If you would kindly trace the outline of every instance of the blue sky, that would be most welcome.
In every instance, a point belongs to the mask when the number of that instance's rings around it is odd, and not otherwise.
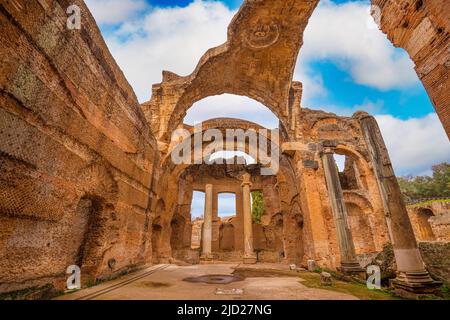
[[[402,49],[394,48],[370,17],[368,1],[322,0],[313,14],[305,31],[304,40],[295,70],[294,79],[303,83],[302,107],[325,110],[341,115],[349,115],[358,110],[364,110],[376,116],[390,153],[397,175],[418,175],[429,174],[432,164],[450,160],[450,144],[425,91],[415,72],[413,63]],[[169,70],[184,76],[190,74],[205,51],[226,41],[226,29],[242,0],[86,0],[105,38],[107,45],[142,103],[151,97],[151,85],[160,82],[162,70]],[[189,110],[185,122],[191,124],[218,116],[237,117],[253,121],[268,127],[276,127],[277,119],[266,107],[253,100],[243,97],[228,95],[205,98]]]
[[[146,0],[147,3],[152,6],[167,7],[172,7],[177,6],[184,7],[194,1],[192,0]],[[224,0],[223,3],[231,9],[237,9],[241,5],[243,1],[241,0]]]

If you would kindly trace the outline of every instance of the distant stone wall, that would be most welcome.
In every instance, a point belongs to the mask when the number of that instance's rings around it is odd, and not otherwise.
[[[133,91],[109,52],[94,20],[82,1],[27,0],[23,1],[0,1],[0,38],[2,63],[0,77],[0,293],[35,287],[51,291],[64,289],[67,266],[76,264],[82,267],[82,281],[92,281],[96,278],[106,277],[146,262],[151,253],[148,204],[155,157],[156,144]],[[68,30],[66,8],[74,4],[81,8],[81,30]]]
[[[431,202],[427,204],[419,204],[408,207],[408,214],[410,218],[417,241],[431,241],[450,242],[450,202],[437,202]]]
[[[450,243],[439,243],[421,242],[419,244],[419,248],[424,261],[431,276],[437,280],[443,281],[448,286],[450,286]]]

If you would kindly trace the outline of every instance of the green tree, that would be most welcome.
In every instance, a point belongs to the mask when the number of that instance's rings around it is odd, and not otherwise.
[[[432,167],[433,171],[433,181],[434,179],[433,187],[433,191],[441,197],[450,197],[450,164],[446,163],[442,163],[436,165]]]
[[[441,163],[432,167],[433,172],[432,176],[419,176],[415,177],[409,176],[397,178],[403,195],[406,200],[419,200],[424,198],[443,197],[450,197],[450,164],[446,163]]]
[[[265,208],[264,200],[262,191],[252,191],[252,217],[253,223],[261,224],[261,218],[264,212]]]

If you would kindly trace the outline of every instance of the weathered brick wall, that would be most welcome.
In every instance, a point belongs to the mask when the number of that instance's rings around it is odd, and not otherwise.
[[[382,31],[386,33],[389,39],[395,46],[404,48],[408,53],[416,65],[416,71],[425,88],[448,135],[450,136],[450,79],[449,75],[450,63],[450,7],[447,0],[372,0],[372,5],[377,6],[373,11],[374,18],[380,21]]]
[[[423,204],[414,205],[407,207],[408,212],[417,241],[429,241],[433,240],[443,242],[450,242],[450,202],[442,202],[436,201]],[[424,237],[424,234],[428,235],[428,237]]]
[[[90,277],[107,276],[145,262],[151,255],[150,215],[148,211],[149,193],[156,154],[155,142],[133,91],[109,52],[94,20],[83,1],[77,0],[0,0],[0,57],[2,62],[0,73],[0,292],[4,292],[49,284],[57,289],[63,289],[66,266],[77,264],[82,266],[82,279],[87,282]],[[80,30],[67,29],[67,8],[74,3],[82,9]]]

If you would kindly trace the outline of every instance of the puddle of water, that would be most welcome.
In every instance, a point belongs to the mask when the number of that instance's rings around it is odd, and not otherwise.
[[[204,275],[196,277],[189,277],[182,280],[185,281],[195,283],[219,284],[227,284],[238,281],[242,281],[246,278],[240,275],[224,275],[213,274],[209,275]]]

